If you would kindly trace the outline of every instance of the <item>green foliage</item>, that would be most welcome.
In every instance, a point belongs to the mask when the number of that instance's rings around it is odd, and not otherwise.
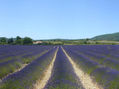
[[[20,45],[24,44],[23,43],[23,41],[21,37],[19,36],[17,36],[16,39],[15,44]]]
[[[7,44],[7,38],[3,37],[0,39],[0,44]]]
[[[8,39],[4,37],[0,38],[0,44],[5,45],[3,44],[8,45],[6,44],[15,45],[32,45],[33,43],[32,39],[28,37],[22,38],[19,36],[15,37],[17,38],[10,38]]]
[[[32,45],[33,43],[32,39],[28,37],[25,37],[23,40],[23,45]]]
[[[17,35],[16,40],[21,40],[22,39],[19,35],[18,37]]]
[[[8,44],[13,44],[14,42],[13,38],[9,38],[8,40]]]
[[[97,36],[93,38],[89,39],[90,38],[82,39],[73,40],[63,39],[56,39],[46,40],[42,40],[42,43],[38,43],[38,45],[115,45],[119,44],[118,40],[119,42],[119,31],[118,33],[110,34],[108,34]],[[4,37],[0,38],[0,44],[4,44],[2,45],[7,44],[12,44],[15,45],[13,44],[18,45],[32,45],[33,44],[33,40],[32,39],[28,37],[22,38],[19,36],[15,37],[17,38],[12,38],[8,39]]]
[[[110,85],[109,89],[119,89],[119,75],[118,78],[117,78],[110,83]]]

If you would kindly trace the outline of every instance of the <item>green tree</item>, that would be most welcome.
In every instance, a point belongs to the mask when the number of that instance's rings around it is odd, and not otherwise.
[[[7,44],[7,39],[4,37],[3,36],[0,40],[0,43],[3,44]]]
[[[23,40],[23,45],[32,45],[33,43],[32,39],[28,37],[25,37]]]
[[[22,39],[19,35],[18,37],[17,35],[16,40],[18,40]]]
[[[13,44],[14,43],[14,39],[13,38],[9,38],[8,40],[8,44]]]
[[[17,36],[16,39],[15,44],[20,45],[24,44],[23,43],[23,41],[21,37],[19,36]]]

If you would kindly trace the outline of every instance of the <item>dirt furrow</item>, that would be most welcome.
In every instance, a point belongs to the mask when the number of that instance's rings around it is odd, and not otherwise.
[[[69,60],[72,65],[73,68],[76,74],[79,78],[82,84],[85,89],[104,89],[96,83],[94,83],[90,76],[82,71],[78,66],[77,68],[77,65],[66,52],[62,47],[62,49],[63,51]]]
[[[44,74],[44,76],[42,80],[38,80],[34,86],[33,85],[33,89],[43,89],[47,83],[51,75],[54,64],[58,50],[59,49],[58,47],[55,53],[54,57],[51,63],[48,67]]]

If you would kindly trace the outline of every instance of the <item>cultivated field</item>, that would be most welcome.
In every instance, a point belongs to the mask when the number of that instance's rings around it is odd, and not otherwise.
[[[10,45],[0,45],[0,89],[119,89],[119,45],[74,45],[54,46],[42,46],[36,45],[30,46]]]

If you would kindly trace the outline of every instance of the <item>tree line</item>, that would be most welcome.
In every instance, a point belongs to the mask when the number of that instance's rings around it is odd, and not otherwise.
[[[33,40],[29,37],[26,37],[22,38],[19,36],[15,37],[17,38],[9,38],[1,37],[0,40],[0,44],[3,45],[8,45],[6,44],[15,45],[32,45],[33,44]]]

